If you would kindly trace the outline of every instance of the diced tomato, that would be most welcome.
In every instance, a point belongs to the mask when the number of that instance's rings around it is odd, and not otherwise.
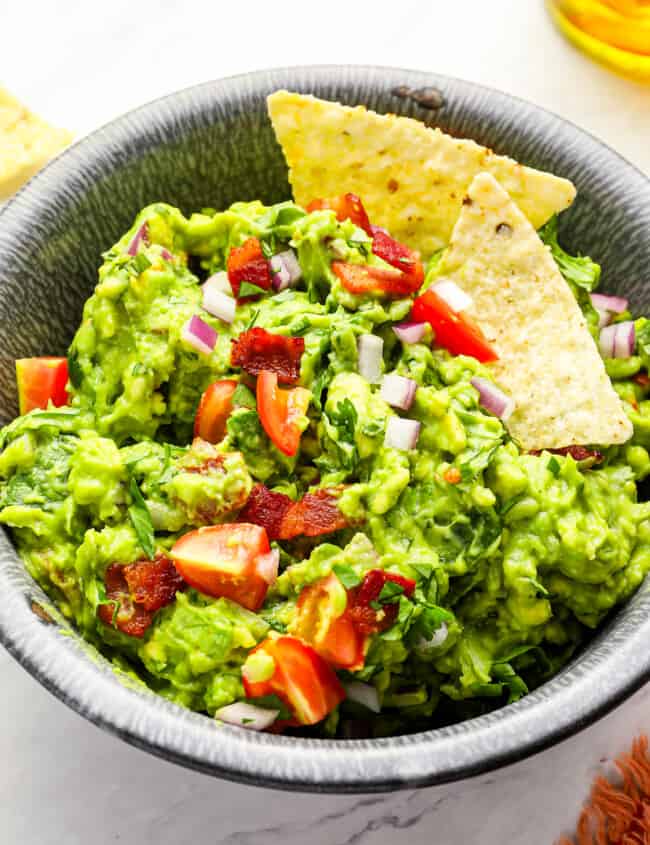
[[[269,695],[277,695],[294,715],[290,724],[309,725],[318,723],[334,709],[345,697],[345,693],[334,671],[312,647],[291,636],[269,637],[257,646],[250,654],[262,651],[274,659],[275,668],[271,678],[263,681],[252,681],[247,678],[246,663],[242,671],[244,687],[247,697],[252,699]]]
[[[362,202],[358,196],[352,193],[346,193],[346,194],[327,199],[318,199],[312,200],[305,209],[309,212],[326,209],[334,211],[338,220],[343,221],[349,218],[355,225],[372,235],[370,222]]]
[[[348,605],[347,592],[335,574],[331,574],[304,588],[301,592],[296,605],[296,614],[289,631],[307,642],[333,667],[354,671],[364,667],[366,637],[355,626],[354,622],[345,612]]]
[[[270,290],[272,283],[272,278],[268,263],[263,254],[259,239],[252,237],[245,241],[241,247],[232,247],[227,259],[227,273],[235,297],[239,298],[240,285],[245,281],[264,290]],[[243,297],[241,301],[247,301],[255,297]]]
[[[257,408],[263,428],[276,447],[289,457],[295,455],[298,449],[302,432],[300,421],[305,414],[309,406],[311,395],[309,391],[300,387],[285,390],[278,388],[278,377],[276,373],[265,370],[259,374],[257,381]]]
[[[159,553],[152,561],[142,560],[127,565],[116,563],[110,565],[105,572],[105,585],[108,602],[98,607],[98,617],[107,625],[113,625],[128,636],[142,637],[152,622],[156,611],[174,601],[177,592],[184,589],[186,585],[169,558]]]
[[[650,376],[646,373],[639,373],[632,379],[635,383],[644,389],[650,388]]]
[[[450,484],[457,484],[462,480],[462,476],[458,468],[454,467],[450,467],[443,473],[443,477],[446,482]]]
[[[579,445],[573,445],[571,446],[563,447],[546,450],[554,454],[565,456],[570,456],[577,462],[590,461],[592,465],[600,463],[604,460],[604,456],[600,451],[592,449]],[[535,451],[530,454],[541,454],[541,451]]]
[[[424,270],[418,254],[394,239],[381,227],[371,226],[373,237],[372,251],[375,255],[412,278],[412,291],[419,289],[424,279]]]
[[[349,591],[348,598],[349,602],[346,614],[361,634],[370,635],[387,629],[393,625],[397,617],[399,606],[398,602],[382,604],[381,609],[372,608],[371,603],[377,601],[385,584],[389,581],[401,586],[406,597],[412,597],[416,586],[416,581],[400,575],[378,569],[367,572],[363,581],[359,586]]]
[[[419,289],[422,279],[415,274],[409,274],[395,270],[347,263],[339,261],[332,261],[332,270],[339,279],[346,290],[356,295],[361,295],[367,293],[379,293],[394,297],[409,296]]]
[[[226,597],[253,611],[259,610],[264,600],[270,582],[265,558],[271,550],[265,528],[247,523],[237,523],[203,527],[183,535],[173,547],[170,553],[176,567],[184,579],[193,587],[203,593],[215,597]]]
[[[432,327],[435,333],[435,342],[455,355],[464,355],[471,356],[484,363],[498,360],[498,356],[489,344],[479,326],[462,313],[454,312],[444,300],[431,290],[430,289],[414,300],[412,312],[412,320],[416,322],[428,322]]]
[[[305,346],[305,341],[303,337],[287,337],[269,332],[262,328],[256,327],[241,334],[237,339],[232,341],[231,363],[233,367],[240,367],[252,375],[258,375],[263,371],[269,371],[277,374],[280,383],[289,383],[294,382],[300,377],[300,365]]]
[[[34,409],[46,409],[50,401],[56,408],[68,404],[68,396],[66,390],[66,385],[68,381],[68,370],[67,359],[62,357],[42,357],[21,359],[16,360],[16,370],[20,415],[25,414]]]
[[[224,379],[213,383],[203,392],[197,411],[194,426],[194,436],[213,444],[220,442],[225,437],[227,420],[233,409],[232,400],[237,384],[235,380]]]
[[[269,538],[287,540],[299,536],[319,536],[348,527],[348,523],[336,504],[339,490],[321,489],[305,494],[301,500],[295,502],[285,494],[270,491],[262,484],[256,484],[251,493],[249,498],[239,516],[240,520],[263,526],[266,530]]]

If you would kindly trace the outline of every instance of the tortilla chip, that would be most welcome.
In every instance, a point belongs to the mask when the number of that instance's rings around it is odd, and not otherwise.
[[[451,243],[441,262],[440,275],[453,280],[473,298],[473,307],[467,311],[479,324],[500,359],[490,366],[495,379],[516,402],[515,410],[506,423],[511,434],[524,450],[541,450],[576,445],[603,445],[623,443],[632,436],[632,426],[612,385],[582,312],[550,253],[531,224],[493,176],[483,172],[473,180],[451,239]]]
[[[313,199],[337,195],[350,191],[360,196],[373,223],[387,228],[393,237],[420,251],[425,259],[448,243],[464,197],[474,176],[481,171],[491,172],[519,205],[536,229],[554,214],[567,208],[575,197],[575,188],[568,180],[520,165],[510,158],[499,156],[470,140],[459,140],[410,118],[378,114],[360,106],[354,108],[286,91],[278,91],[268,97],[268,109],[275,132],[285,154],[296,201],[303,206]]]
[[[66,130],[55,128],[31,112],[4,89],[0,88],[0,201],[7,198],[51,159],[71,142],[73,135]]]

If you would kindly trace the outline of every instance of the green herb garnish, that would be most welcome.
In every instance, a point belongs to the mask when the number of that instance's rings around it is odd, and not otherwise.
[[[143,551],[148,559],[153,559],[155,552],[155,542],[153,525],[149,511],[135,478],[131,477],[129,488],[130,495],[133,501],[128,510],[129,517]]]
[[[337,564],[332,567],[332,570],[343,586],[347,589],[351,589],[360,585],[363,579],[349,566],[341,564]]]

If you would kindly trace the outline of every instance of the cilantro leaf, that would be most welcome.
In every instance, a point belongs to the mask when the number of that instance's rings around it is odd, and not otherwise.
[[[83,380],[83,371],[79,363],[77,351],[74,351],[68,355],[68,373],[71,384],[75,388],[79,388]]]
[[[553,455],[548,462],[547,467],[552,474],[557,477],[560,471],[561,467],[559,461]]]
[[[137,253],[132,260],[132,264],[135,270],[138,275],[142,273],[151,266],[151,261],[142,253]]]
[[[343,586],[347,589],[351,589],[360,585],[363,579],[349,566],[341,564],[337,564],[332,567],[332,570]]]
[[[381,604],[385,604],[394,603],[396,599],[404,593],[404,589],[402,585],[393,581],[387,580],[383,585],[377,600]]]
[[[153,525],[150,514],[139,487],[135,479],[131,477],[129,489],[130,494],[133,501],[128,510],[129,518],[144,552],[148,559],[153,559],[155,552],[155,542]]]
[[[247,281],[243,281],[240,286],[238,294],[238,299],[250,296],[257,296],[265,294],[269,291]]]
[[[558,219],[555,215],[546,225],[539,230],[539,235],[546,245],[550,247],[551,253],[565,279],[569,283],[589,292],[597,287],[600,277],[601,270],[600,266],[587,256],[573,256],[568,253],[558,244]]]

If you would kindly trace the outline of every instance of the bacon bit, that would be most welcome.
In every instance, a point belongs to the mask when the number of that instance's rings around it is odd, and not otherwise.
[[[227,273],[234,295],[238,298],[241,284],[245,281],[265,290],[269,290],[272,284],[272,280],[268,263],[263,254],[259,239],[252,237],[245,241],[242,246],[231,248],[227,261]],[[239,301],[244,302],[252,300],[253,296],[244,297]]]
[[[300,502],[293,503],[284,516],[281,525],[281,539],[289,539],[298,536],[314,537],[340,530],[348,526],[348,522],[337,507],[338,492],[330,489],[320,489],[312,493],[307,493]]]
[[[372,250],[374,254],[392,266],[400,270],[407,275],[412,277],[413,290],[418,290],[424,279],[424,270],[419,258],[419,254],[411,250],[406,246],[395,240],[382,227],[371,226],[373,238]]]
[[[578,822],[575,839],[561,837],[556,845],[629,845],[641,845],[650,839],[650,757],[648,753],[648,739],[644,734],[633,741],[631,752],[622,754],[614,761],[622,776],[622,785],[615,786],[602,776],[596,777],[588,803],[584,805]]]
[[[644,389],[650,387],[650,376],[645,373],[639,373],[632,379],[635,383]]]
[[[300,364],[305,345],[304,337],[287,337],[269,332],[262,328],[256,327],[241,334],[237,339],[232,341],[231,362],[232,367],[240,367],[252,375],[257,375],[265,370],[277,374],[279,381],[283,383],[293,383],[300,377]]]
[[[443,473],[443,477],[445,481],[451,484],[456,484],[460,482],[462,477],[460,471],[455,467],[450,467]]]
[[[177,592],[187,586],[176,570],[171,560],[160,553],[152,560],[141,560],[128,565],[116,563],[111,564],[107,569],[105,575],[105,585],[108,602],[98,607],[98,616],[104,624],[115,627],[129,636],[142,637],[151,624],[155,612],[173,601]]]
[[[271,540],[280,538],[282,522],[285,515],[294,502],[287,495],[270,491],[264,484],[260,483],[254,486],[243,509],[239,514],[238,521],[255,524],[265,528],[268,536]]]
[[[306,208],[307,212],[312,212],[318,210],[333,210],[338,220],[342,221],[349,219],[357,226],[364,230],[367,234],[372,235],[370,222],[366,211],[360,198],[355,193],[347,193],[340,196],[328,199],[316,199],[311,201]]]
[[[345,614],[353,623],[359,632],[364,635],[369,635],[386,630],[394,624],[399,611],[399,602],[382,605],[381,611],[371,607],[371,603],[377,600],[385,583],[389,581],[402,586],[405,596],[412,597],[416,586],[416,581],[397,574],[378,569],[368,571],[360,585],[348,591],[348,607]]]
[[[239,515],[239,521],[252,523],[264,527],[270,539],[288,540],[300,536],[314,537],[333,532],[348,526],[348,522],[337,507],[338,490],[320,489],[312,493],[308,493],[297,503],[284,494],[272,492],[262,484],[258,484],[253,489],[245,506]]]

